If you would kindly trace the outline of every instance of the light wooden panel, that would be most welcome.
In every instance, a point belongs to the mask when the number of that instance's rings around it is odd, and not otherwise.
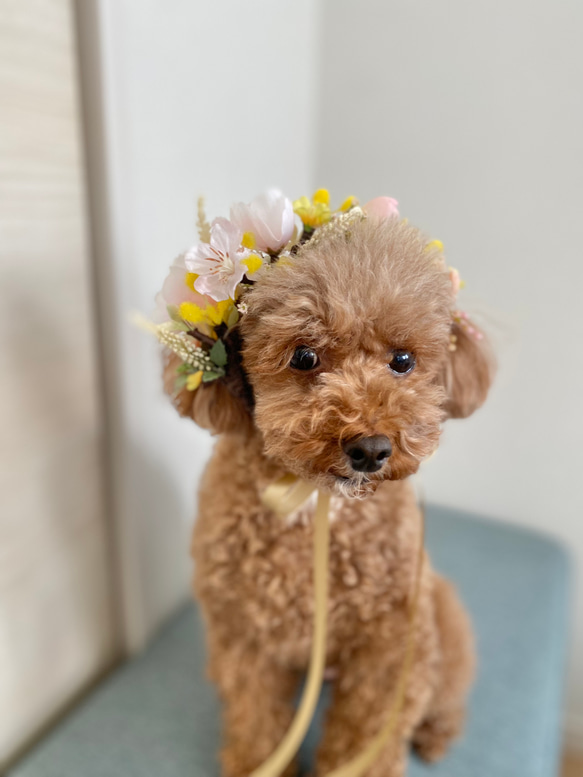
[[[111,660],[113,639],[100,455],[101,414],[98,400],[95,339],[93,330],[80,130],[76,90],[76,63],[70,3],[65,0],[0,0],[0,437],[0,762],[11,755]]]

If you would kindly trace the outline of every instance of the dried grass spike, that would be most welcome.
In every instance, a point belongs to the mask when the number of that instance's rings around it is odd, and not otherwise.
[[[210,225],[207,219],[204,207],[204,197],[198,197],[197,206],[197,227],[200,240],[205,243],[210,243]]]
[[[316,230],[309,242],[305,244],[305,248],[311,248],[316,246],[322,242],[334,237],[339,236],[348,235],[352,227],[357,223],[366,218],[366,213],[359,207],[357,206],[344,213],[335,216],[327,223]]]

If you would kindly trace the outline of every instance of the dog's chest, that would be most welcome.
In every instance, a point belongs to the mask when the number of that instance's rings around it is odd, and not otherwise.
[[[262,516],[239,527],[245,540],[239,545],[240,555],[231,566],[228,585],[231,596],[238,600],[238,611],[244,615],[251,630],[286,656],[289,663],[304,664],[311,643],[313,608],[313,559],[312,504],[307,507],[278,526],[266,525]],[[329,644],[332,657],[349,637],[354,642],[354,633],[366,622],[399,606],[411,578],[410,554],[407,550],[411,544],[407,525],[386,509],[380,510],[369,504],[346,505],[345,500],[333,499],[330,512],[329,591]]]

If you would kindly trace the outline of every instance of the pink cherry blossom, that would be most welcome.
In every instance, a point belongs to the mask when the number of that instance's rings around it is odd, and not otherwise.
[[[289,242],[294,232],[295,218],[292,203],[278,190],[272,189],[258,197],[249,204],[238,203],[231,207],[230,217],[233,224],[240,228],[243,233],[250,232],[254,235],[256,248],[262,251],[276,253]]]
[[[248,268],[242,262],[250,254],[241,244],[243,234],[240,228],[227,219],[223,218],[216,218],[211,227],[210,243],[201,243],[191,248],[185,255],[186,268],[199,276],[194,283],[194,288],[202,294],[206,294],[216,301],[223,301],[230,298],[234,299],[236,288]]]
[[[378,197],[373,199],[363,206],[363,210],[370,216],[382,220],[394,216],[399,217],[398,205],[398,201],[390,197]]]

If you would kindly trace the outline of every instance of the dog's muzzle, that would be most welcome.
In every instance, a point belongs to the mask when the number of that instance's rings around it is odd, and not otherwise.
[[[369,437],[363,437],[351,440],[343,443],[342,447],[350,462],[352,469],[358,472],[372,473],[380,470],[392,453],[392,449],[390,441],[385,435],[377,435]]]

